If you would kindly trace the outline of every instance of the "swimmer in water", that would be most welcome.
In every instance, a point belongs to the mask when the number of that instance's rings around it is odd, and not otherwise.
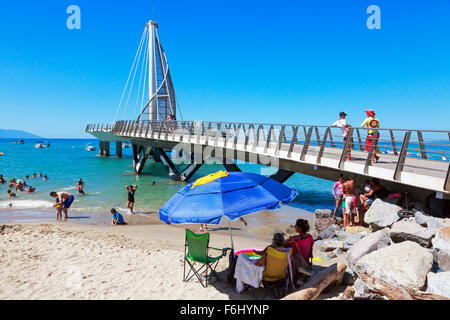
[[[82,180],[82,178],[80,178],[76,185],[77,190],[80,195],[85,195],[85,193],[83,189],[85,184]]]
[[[11,191],[12,190],[7,190],[7,194],[8,194],[10,198],[15,197],[16,197],[16,194]]]

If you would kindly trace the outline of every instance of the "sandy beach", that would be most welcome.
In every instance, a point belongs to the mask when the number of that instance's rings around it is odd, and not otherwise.
[[[226,281],[226,269],[228,265],[228,258],[221,259],[218,269],[223,280],[204,288],[194,279],[188,282],[183,282],[184,228],[168,226],[160,224],[146,225],[132,225],[116,227],[77,224],[70,223],[44,223],[8,224],[0,226],[0,266],[3,276],[0,292],[0,299],[184,299],[206,300],[223,299],[252,299],[248,293],[238,294]],[[219,227],[211,232],[211,246],[222,248],[230,246],[230,238],[225,228]],[[268,243],[262,239],[245,237],[237,235],[234,239],[235,248],[263,247]],[[331,293],[320,298],[334,298],[336,294]],[[197,232],[196,226],[184,226],[190,227]],[[323,265],[332,264],[324,261]]]

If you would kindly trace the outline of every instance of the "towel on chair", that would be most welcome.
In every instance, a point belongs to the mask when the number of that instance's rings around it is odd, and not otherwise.
[[[243,283],[250,285],[255,288],[261,287],[260,286],[265,268],[264,266],[256,266],[249,258],[246,254],[239,254],[236,264],[235,272],[234,276],[236,280],[236,290],[239,294],[243,291],[244,287]]]

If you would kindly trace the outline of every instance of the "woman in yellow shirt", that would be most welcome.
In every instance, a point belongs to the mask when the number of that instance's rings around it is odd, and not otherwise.
[[[379,121],[379,120],[375,118],[375,114],[374,110],[371,109],[364,112],[367,114],[367,118],[365,119],[361,125],[362,128],[367,128],[368,135],[367,136],[365,148],[366,151],[370,151],[371,146],[373,141],[374,145],[374,150],[372,158],[373,163],[374,159],[378,162],[379,158],[376,154],[377,150],[377,146],[379,137],[379,133],[376,129],[380,128]]]

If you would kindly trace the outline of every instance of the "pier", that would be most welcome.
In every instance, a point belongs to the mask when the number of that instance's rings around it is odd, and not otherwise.
[[[85,131],[102,140],[129,140],[134,146],[134,161],[136,172],[141,173],[147,157],[151,154],[156,154],[163,162],[171,178],[175,180],[188,181],[194,171],[210,159],[219,159],[229,168],[239,170],[237,163],[242,161],[277,167],[279,171],[272,177],[283,183],[295,172],[335,181],[341,171],[363,179],[368,178],[377,178],[394,183],[439,192],[445,197],[450,196],[449,160],[450,146],[450,131],[378,129],[380,135],[378,148],[379,162],[372,162],[373,147],[368,151],[364,150],[366,131],[360,128],[352,128],[349,133],[350,139],[344,144],[339,128],[320,126],[192,121],[119,121],[112,125],[88,125]],[[178,171],[172,159],[182,159],[187,166],[182,172]],[[176,150],[170,157],[166,150]],[[351,150],[351,160],[347,160],[348,150]]]
[[[240,170],[239,164],[245,162],[258,164],[277,169],[272,178],[283,183],[295,173],[299,173],[334,181],[343,173],[354,180],[359,188],[367,179],[378,178],[391,190],[396,190],[424,202],[432,198],[441,202],[450,201],[450,131],[384,128],[377,129],[378,140],[366,149],[367,130],[355,127],[350,128],[345,143],[340,128],[309,124],[272,124],[175,120],[179,110],[166,56],[160,42],[157,23],[151,20],[146,25],[113,122],[100,124],[88,124],[85,130],[100,140],[100,156],[109,156],[109,142],[116,141],[116,146],[123,141],[131,142],[133,149],[133,164],[137,175],[143,172],[146,160],[150,156],[163,165],[171,179],[188,182],[202,165],[220,162],[229,171]],[[134,88],[138,88],[133,117],[127,116],[129,101]],[[381,157],[378,162],[372,161],[374,153]],[[139,78],[139,83],[134,85],[135,78]],[[121,147],[116,155],[121,157]],[[122,113],[122,121],[117,117]]]

